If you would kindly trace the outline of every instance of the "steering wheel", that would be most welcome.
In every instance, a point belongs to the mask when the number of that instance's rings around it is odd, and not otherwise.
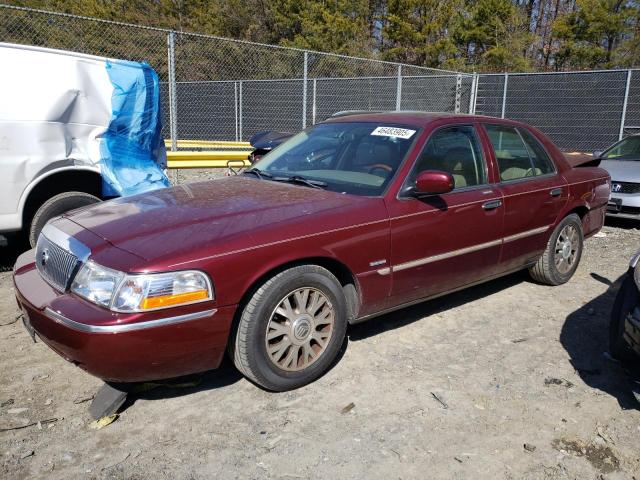
[[[373,165],[368,168],[368,173],[372,175],[374,171],[378,170],[382,170],[386,172],[386,173],[390,173],[394,170],[393,169],[392,167],[386,164],[380,163],[378,163]]]

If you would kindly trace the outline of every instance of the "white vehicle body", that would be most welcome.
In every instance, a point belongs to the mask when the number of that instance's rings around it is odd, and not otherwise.
[[[84,171],[100,175],[100,145],[98,139],[108,126],[112,115],[111,98],[114,89],[105,69],[106,58],[29,46],[0,43],[0,62],[4,73],[0,77],[0,194],[0,232],[20,230],[23,226],[24,208],[30,193],[44,179],[63,172]]]
[[[31,46],[0,43],[0,63],[2,70],[0,77],[0,233],[22,230],[30,231],[30,242],[34,245],[37,234],[47,220],[67,211],[105,198],[133,194],[169,186],[169,182],[162,169],[166,164],[166,153],[161,133],[160,102],[160,86],[158,76],[148,64]]]

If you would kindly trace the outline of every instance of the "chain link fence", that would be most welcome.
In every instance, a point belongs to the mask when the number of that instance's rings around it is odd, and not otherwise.
[[[323,120],[335,112],[345,110],[414,110],[474,113],[520,120],[538,127],[564,149],[589,151],[603,148],[629,133],[640,132],[640,71],[624,70],[560,73],[467,74],[380,61],[287,48],[89,18],[4,5],[0,5],[0,41],[76,51],[99,56],[149,62],[161,79],[164,135],[174,141],[178,139],[219,140],[247,140],[256,132],[264,130],[296,131]]]
[[[161,79],[164,135],[171,139],[230,140],[246,140],[255,133],[264,130],[297,131],[326,118],[339,110],[434,110],[452,112],[468,112],[475,76],[401,64],[266,45],[205,35],[186,33],[11,6],[0,5],[0,41],[69,50],[101,56],[148,62],[156,71]]]
[[[537,127],[545,133],[562,149],[586,151],[600,150],[631,133],[640,132],[640,71],[628,70],[543,73],[489,74],[478,75],[475,113],[523,121]]]

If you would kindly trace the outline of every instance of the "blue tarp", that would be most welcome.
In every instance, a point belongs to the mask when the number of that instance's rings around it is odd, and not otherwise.
[[[157,74],[148,64],[128,61],[107,61],[106,69],[114,89],[112,97],[112,116],[108,127],[102,138],[100,148],[104,196],[125,196],[170,186],[170,182],[162,170],[166,167],[166,151],[162,135],[159,81]]]

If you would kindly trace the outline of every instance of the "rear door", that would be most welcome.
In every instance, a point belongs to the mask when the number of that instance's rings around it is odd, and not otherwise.
[[[504,212],[500,190],[493,186],[480,136],[473,124],[443,127],[433,132],[423,148],[405,182],[405,187],[414,183],[417,173],[426,170],[438,170],[450,173],[456,182],[454,190],[446,194],[417,198],[400,195],[388,202],[391,232],[391,268],[380,269],[393,277],[390,305],[394,306],[431,296],[469,284],[491,275],[497,269],[500,251],[503,216]]]
[[[568,198],[568,188],[563,177],[559,174],[548,153],[534,135],[527,128],[496,124],[484,124],[485,131],[493,151],[494,163],[497,169],[496,175],[499,179],[498,186],[504,200],[504,234],[501,261],[501,268],[506,271],[517,268],[535,261],[545,249],[550,233],[561,210]]]

